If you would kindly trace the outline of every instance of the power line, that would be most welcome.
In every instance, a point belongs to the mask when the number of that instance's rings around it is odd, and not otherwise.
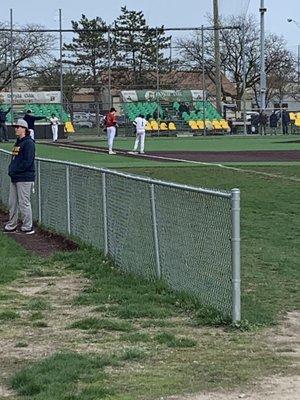
[[[150,28],[144,29],[146,28],[136,28],[132,29],[126,28],[106,28],[102,28],[88,29],[77,29],[79,30],[71,29],[27,29],[24,28],[20,29],[0,28],[0,32],[8,32],[31,33],[51,33],[67,32],[71,33],[92,32],[112,33],[121,32],[157,32],[157,30],[170,31],[201,31],[202,29],[201,27],[185,27],[179,28],[167,27]],[[211,31],[215,30],[236,29],[241,29],[240,25],[233,25],[231,26],[220,26],[216,27],[212,26],[203,27],[203,31],[204,30],[211,30]]]

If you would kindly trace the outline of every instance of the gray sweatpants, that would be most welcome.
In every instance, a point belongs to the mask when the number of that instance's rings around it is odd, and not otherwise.
[[[34,183],[32,182],[18,182],[14,183],[10,182],[9,205],[9,220],[5,227],[5,228],[10,230],[16,228],[18,223],[18,218],[19,210],[22,218],[22,223],[21,230],[28,231],[32,229],[32,223],[33,225],[32,216],[32,211],[30,199],[31,193]]]

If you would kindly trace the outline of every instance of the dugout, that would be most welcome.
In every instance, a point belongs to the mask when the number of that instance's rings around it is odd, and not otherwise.
[[[34,128],[35,135],[35,139],[47,139],[52,140],[52,134],[51,125],[49,124],[35,124],[35,130]],[[9,140],[14,140],[16,139],[15,130],[13,126],[7,124],[8,132],[8,136]],[[65,125],[61,124],[58,127],[58,139],[62,139],[66,137],[66,134],[64,130],[64,126]]]

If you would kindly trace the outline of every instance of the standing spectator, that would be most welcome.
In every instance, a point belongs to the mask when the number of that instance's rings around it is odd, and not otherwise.
[[[260,131],[260,135],[266,135],[266,129],[268,121],[268,118],[266,114],[265,114],[262,110],[259,115],[259,123]]]
[[[34,125],[36,120],[41,120],[46,118],[43,116],[33,116],[31,110],[28,110],[25,114],[24,116],[24,120],[27,122],[30,135],[33,140],[34,140],[35,136],[34,129]]]
[[[230,118],[228,120],[229,132],[232,136],[233,132],[234,134],[233,129],[233,122],[232,118]]]
[[[283,135],[288,135],[288,127],[290,123],[290,116],[286,109],[282,110],[282,116],[281,114],[282,124],[282,129]]]
[[[28,234],[33,234],[34,232],[33,228],[32,211],[30,197],[34,186],[35,174],[35,144],[30,135],[27,122],[23,119],[19,119],[15,125],[14,124],[17,140],[12,151],[12,158],[9,167],[8,173],[11,179],[9,198],[9,220],[5,226],[4,232],[12,232],[16,231],[18,222],[18,214],[20,210],[22,218],[21,232]]]
[[[133,153],[137,153],[138,147],[140,151],[140,154],[144,154],[145,133],[145,129],[146,127],[147,121],[144,116],[145,115],[140,114],[133,122],[134,127],[135,125],[136,131],[136,138],[134,146]]]
[[[116,115],[116,109],[112,107],[109,112],[106,116],[105,120],[105,124],[107,131],[108,149],[108,154],[113,155],[117,153],[113,151],[113,144],[116,133],[117,122]]]
[[[53,113],[51,116],[50,120],[52,132],[53,140],[53,142],[56,142],[58,138],[58,127],[59,121],[55,114]]]
[[[11,107],[6,111],[0,110],[0,129],[2,132],[3,137],[1,138],[1,142],[5,141],[7,142],[9,141],[8,138],[6,122],[7,114],[10,112],[11,108]]]
[[[251,132],[254,134],[258,133],[259,121],[259,114],[251,114]]]
[[[272,114],[270,116],[270,123],[271,135],[277,135],[278,118],[277,113],[276,115],[275,109]]]

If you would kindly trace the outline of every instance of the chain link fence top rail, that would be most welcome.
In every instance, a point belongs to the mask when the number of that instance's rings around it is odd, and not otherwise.
[[[233,189],[238,198],[233,204],[234,193],[197,188],[155,180],[100,168],[90,167],[76,164],[37,158],[35,190],[32,197],[33,218],[44,226],[64,235],[71,234],[94,246],[110,256],[120,268],[143,277],[149,280],[162,279],[173,289],[186,292],[197,297],[205,305],[211,306],[225,315],[231,315],[234,322],[240,320],[240,268],[239,237],[239,190]],[[0,198],[3,205],[8,206],[8,199],[10,180],[7,174],[10,156],[7,152],[0,150]]]

